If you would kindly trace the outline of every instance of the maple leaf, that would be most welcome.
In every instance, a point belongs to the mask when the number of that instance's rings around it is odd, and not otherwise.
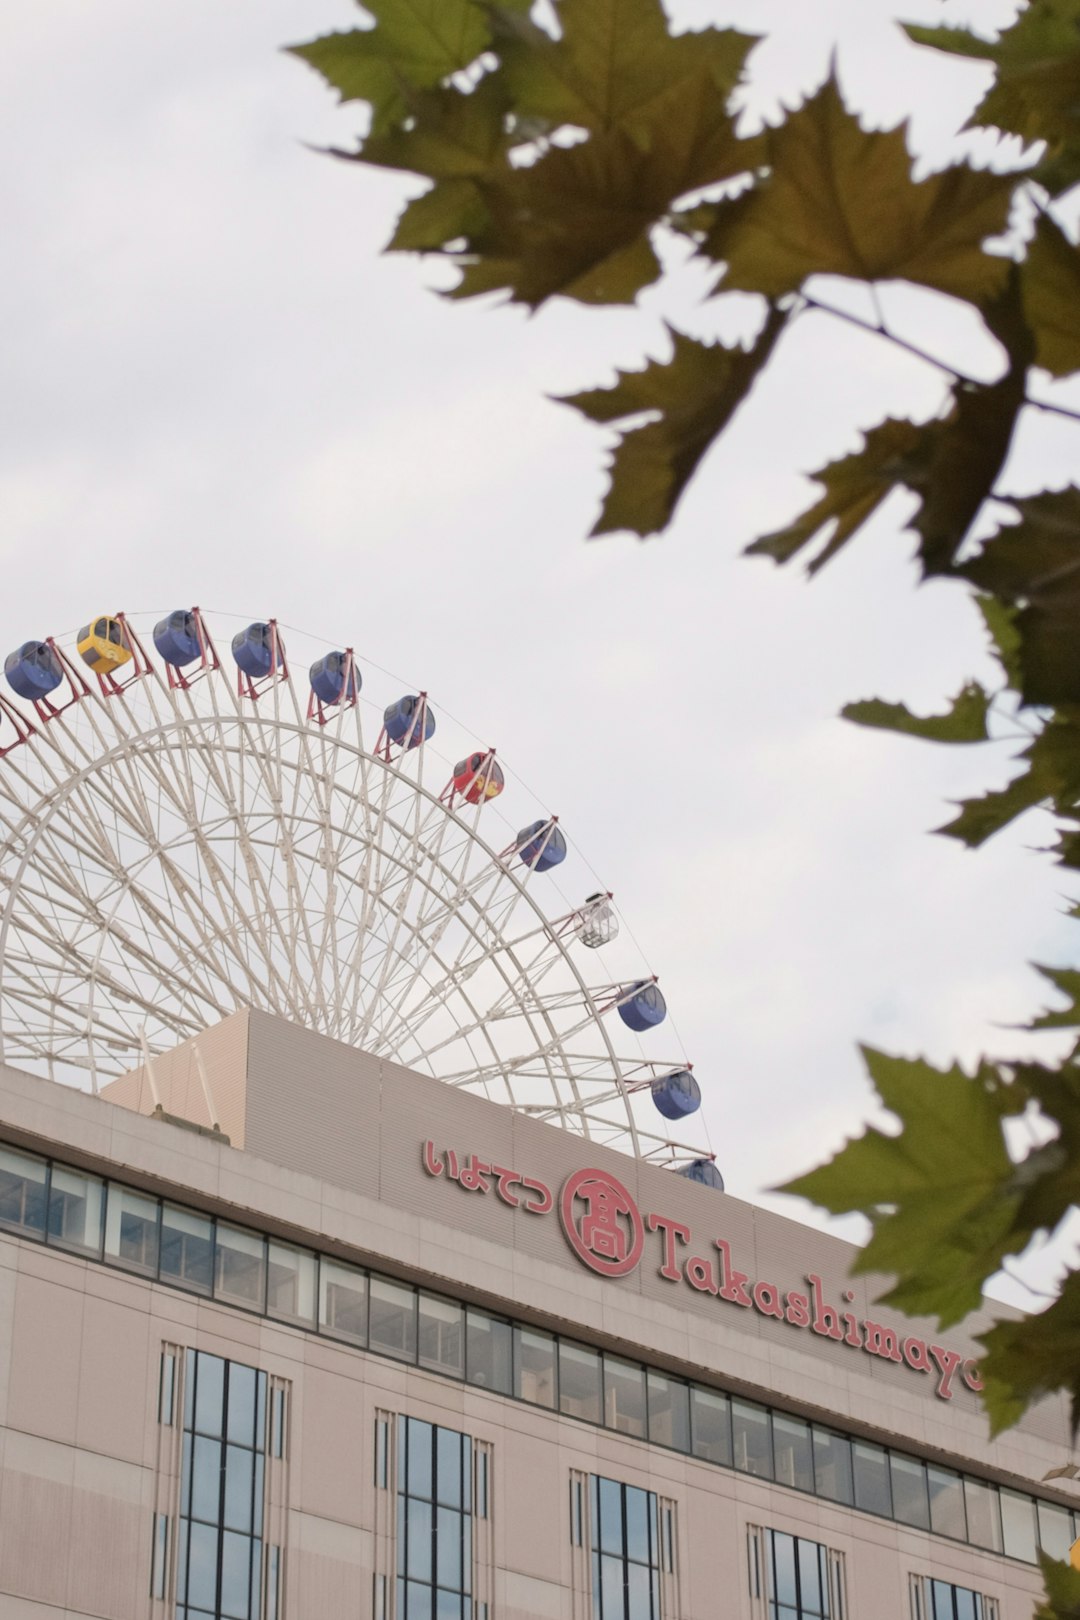
[[[554,125],[571,125],[599,132],[621,127],[645,139],[656,125],[659,106],[671,89],[707,71],[724,97],[736,82],[756,36],[713,28],[672,36],[660,0],[562,0],[557,9],[560,37],[554,38],[527,17],[493,10],[493,26],[506,80],[520,114],[542,118]]]
[[[981,1285],[1007,1254],[1019,1252],[1031,1238],[1015,1225],[1023,1194],[1013,1185],[1015,1170],[1005,1144],[1001,1120],[1026,1106],[1026,1093],[1005,1085],[994,1066],[983,1064],[971,1079],[956,1065],[944,1072],[921,1060],[906,1060],[863,1048],[868,1071],[884,1106],[901,1121],[902,1131],[892,1136],[871,1126],[828,1163],[778,1189],[807,1199],[837,1215],[858,1210],[875,1212],[874,1234],[855,1262],[857,1272],[882,1272],[897,1279],[884,1299],[911,1314],[935,1314],[946,1327],[981,1304]]]
[[[762,537],[746,548],[747,555],[768,555],[778,562],[787,561],[827,531],[828,539],[808,566],[811,573],[818,571],[856,533],[897,486],[905,483],[910,475],[911,457],[923,440],[925,430],[908,421],[888,419],[866,434],[862,449],[833,462],[813,475],[814,481],[825,487],[822,497],[790,526]]]
[[[1041,705],[1080,705],[1080,666],[1076,657],[1077,629],[1080,619],[1080,489],[1074,488],[1011,500],[1021,520],[990,536],[977,556],[961,567],[964,575],[981,589],[1015,606],[1011,621],[1018,641],[1015,654],[1019,688],[1026,703]]]
[[[993,1436],[1015,1423],[1031,1403],[1062,1388],[1070,1394],[1074,1427],[1080,1418],[1080,1274],[1073,1273],[1066,1279],[1056,1300],[1042,1313],[1016,1321],[1002,1321],[978,1338],[987,1351],[979,1367],[985,1384],[984,1398]],[[1080,1585],[1071,1589],[1080,1596]]]
[[[650,361],[641,372],[620,372],[615,387],[585,391],[563,399],[597,423],[610,423],[649,412],[655,419],[625,432],[614,454],[610,489],[592,536],[626,529],[643,536],[662,530],[670,520],[681,494],[704,454],[738,409],[775,346],[787,318],[774,311],[750,350],[701,343],[669,327],[673,353],[669,362]]]
[[[1080,324],[1077,320],[1077,311],[1080,306],[1080,250],[1067,239],[1056,223],[1044,216],[1039,219],[1021,273],[1025,311],[1036,340],[1035,362],[1056,377],[1068,376],[1080,370]]]
[[[1080,179],[1080,0],[1028,0],[1014,23],[993,42],[961,28],[937,28],[906,25],[906,32],[915,42],[951,53],[995,64],[995,79],[968,122],[968,127],[993,127],[1019,135],[1025,142],[1047,141],[1051,154],[1050,163],[1040,165],[1039,176],[1058,191]]]
[[[406,114],[411,90],[430,88],[474,62],[490,43],[490,30],[483,9],[472,0],[365,0],[364,8],[375,20],[375,27],[333,33],[287,49],[319,71],[344,101],[361,100],[371,103],[373,131],[386,130]]]
[[[613,129],[568,147],[553,147],[531,166],[504,169],[479,183],[491,225],[469,242],[463,258],[463,277],[453,296],[467,296],[507,287],[513,300],[535,307],[557,293],[586,302],[628,302],[660,272],[648,235],[676,198],[700,186],[744,172],[757,146],[737,138],[724,101],[708,73],[703,71],[656,102],[657,125],[646,148],[621,129]]]
[[[724,289],[755,291],[774,297],[796,290],[814,274],[833,274],[861,280],[905,279],[982,304],[1001,288],[1007,272],[1008,261],[984,253],[982,243],[1006,227],[1016,177],[977,171],[961,164],[918,181],[913,180],[904,126],[885,132],[867,132],[847,109],[833,78],[820,91],[767,136],[769,175],[757,185],[747,205],[708,245],[711,256],[727,261]]]
[[[947,743],[973,743],[988,740],[987,721],[990,699],[983,687],[977,681],[966,684],[943,715],[915,716],[903,703],[890,703],[877,699],[848,704],[842,711],[843,718],[870,728],[888,730],[929,740]]]

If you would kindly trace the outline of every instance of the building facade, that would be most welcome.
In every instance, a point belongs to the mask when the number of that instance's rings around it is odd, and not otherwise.
[[[4,1620],[949,1620],[1029,1620],[1039,1588],[1036,1548],[1064,1557],[1077,1532],[1080,1498],[1043,1478],[1072,1456],[1065,1402],[1051,1397],[993,1443],[978,1401],[976,1319],[947,1334],[874,1304],[884,1279],[848,1277],[853,1248],[841,1241],[263,1014],[239,1013],[95,1098],[9,1069],[0,1070],[0,1617]]]

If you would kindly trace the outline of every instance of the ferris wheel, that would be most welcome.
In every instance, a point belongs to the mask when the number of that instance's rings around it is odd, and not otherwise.
[[[561,901],[552,876],[569,851],[558,817],[541,815],[517,829],[502,816],[506,776],[493,748],[474,747],[452,767],[435,752],[436,712],[424,691],[372,706],[352,649],[325,651],[296,679],[275,620],[242,626],[221,653],[202,612],[178,609],[144,629],[120,612],[88,622],[67,651],[52,638],[24,643],[6,658],[0,702],[0,1059],[54,1079],[98,1088],[244,1007],[261,1008],[364,1050],[716,1186],[723,1183],[702,1143],[676,1144],[670,1126],[693,1130],[701,1093],[686,1060],[664,1049],[665,1001],[654,978],[642,971],[605,975],[604,960],[619,934],[618,916],[607,892]]]

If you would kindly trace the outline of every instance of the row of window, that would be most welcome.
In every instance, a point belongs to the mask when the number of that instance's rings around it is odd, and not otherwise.
[[[284,1620],[281,1548],[263,1546],[265,1459],[280,1454],[285,1432],[264,1372],[211,1354],[187,1350],[184,1381],[183,1459],[175,1573],[167,1587],[163,1577],[169,1520],[155,1517],[154,1597],[175,1596],[180,1620]],[[487,1604],[473,1598],[473,1522],[489,1517],[488,1451],[457,1430],[401,1414],[396,1429],[396,1620],[488,1620]],[[662,1620],[661,1576],[675,1570],[674,1506],[648,1490],[600,1475],[572,1477],[569,1514],[570,1541],[590,1554],[593,1620]],[[766,1605],[768,1620],[846,1620],[843,1556],[807,1539],[770,1529],[749,1532],[750,1591]],[[993,1600],[945,1581],[912,1577],[912,1620],[997,1620]],[[164,1352],[159,1421],[171,1425],[175,1418],[176,1357]],[[376,1419],[375,1482],[382,1489],[389,1489],[390,1419]],[[375,1620],[386,1618],[386,1579],[375,1577]]]
[[[567,1415],[849,1506],[1035,1564],[1038,1549],[1062,1559],[1080,1532],[1080,1517],[1062,1506],[1016,1492],[665,1373],[453,1300],[36,1156],[0,1146],[0,1228],[229,1304]]]

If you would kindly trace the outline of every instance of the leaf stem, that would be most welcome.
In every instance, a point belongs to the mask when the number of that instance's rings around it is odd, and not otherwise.
[[[918,359],[936,368],[957,382],[976,388],[986,386],[980,381],[890,330],[883,322],[873,323],[851,312],[823,302],[804,293],[801,297],[802,308],[816,310],[846,322],[873,336],[883,338]],[[1024,403],[1032,408],[1080,423],[1080,410],[1032,397],[1025,393]]]

